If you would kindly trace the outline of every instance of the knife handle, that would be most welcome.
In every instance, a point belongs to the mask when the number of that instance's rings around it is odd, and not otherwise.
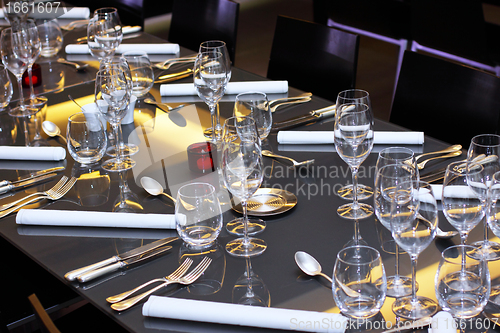
[[[0,187],[0,194],[6,193],[7,192],[13,189],[14,187],[14,185],[8,185]]]
[[[91,265],[80,268],[69,272],[65,274],[65,278],[69,281],[74,281],[79,276],[87,272],[106,266],[110,264],[116,263],[120,259],[116,256],[114,256],[110,258]]]
[[[126,265],[122,262],[121,261],[96,269],[80,275],[77,278],[79,282],[84,283],[98,277],[117,270]]]
[[[6,180],[2,180],[4,181],[0,181],[0,187],[2,187],[10,184],[10,181]]]

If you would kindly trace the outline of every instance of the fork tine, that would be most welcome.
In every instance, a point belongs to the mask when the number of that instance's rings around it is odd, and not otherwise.
[[[174,272],[167,276],[168,279],[177,279],[184,275],[191,265],[193,261],[189,258],[188,258],[183,261],[183,262]]]
[[[58,198],[60,198],[66,194],[73,186],[76,183],[77,179],[78,178],[72,177],[62,188],[57,191],[56,190]]]
[[[60,180],[51,188],[46,192],[54,192],[61,188],[67,180],[68,178],[66,176],[62,176]]]
[[[183,278],[185,280],[193,281],[197,279],[208,267],[212,261],[209,257],[205,257],[194,269]]]

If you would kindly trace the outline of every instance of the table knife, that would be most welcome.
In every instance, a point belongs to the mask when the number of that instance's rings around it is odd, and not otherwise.
[[[153,242],[117,255],[110,258],[91,265],[80,268],[69,272],[65,274],[65,278],[69,281],[73,281],[79,276],[85,273],[117,262],[129,259],[134,257],[139,256],[152,250],[162,246],[178,239],[178,237],[170,237],[162,239]]]
[[[15,190],[30,186],[39,182],[41,182],[54,177],[57,176],[57,173],[50,173],[38,177],[23,181],[20,182],[15,184],[12,184],[0,187],[0,194],[2,194],[11,190]]]
[[[164,83],[173,81],[187,77],[192,75],[193,71],[193,68],[189,68],[184,71],[176,73],[163,75],[159,77],[153,82],[158,83]]]
[[[335,105],[333,105],[320,109],[314,110],[305,115],[295,117],[285,121],[279,122],[274,123],[272,127],[272,131],[277,131],[292,128],[301,125],[313,122],[318,120],[323,119],[334,116],[336,107]]]
[[[17,180],[13,181],[6,180],[0,181],[0,187],[2,187],[8,185],[16,184],[23,181],[30,179],[39,177],[53,172],[57,172],[65,169],[65,167],[56,167],[43,170],[41,170],[24,176],[20,176]]]
[[[139,26],[123,26],[122,29],[122,34],[129,34],[141,31],[142,28]],[[85,36],[77,39],[76,40],[77,43],[84,42],[86,42],[88,37],[86,36]]]
[[[171,246],[167,246],[163,247],[160,247],[140,255],[108,265],[97,269],[95,269],[77,276],[78,282],[84,283],[111,272],[115,271],[119,269],[136,263],[153,257],[159,254],[169,250],[173,247]]]

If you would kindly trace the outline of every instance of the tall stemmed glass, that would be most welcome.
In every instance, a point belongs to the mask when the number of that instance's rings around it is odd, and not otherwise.
[[[366,104],[353,104],[350,103],[337,105],[336,118],[334,128],[334,136],[335,148],[342,159],[349,165],[352,175],[353,201],[352,203],[341,205],[336,211],[341,217],[349,219],[362,219],[373,215],[373,209],[370,205],[358,202],[357,191],[357,185],[358,181],[357,176],[361,164],[369,155],[373,146],[373,116],[371,108]]]
[[[220,52],[202,52],[197,55],[194,67],[194,85],[197,91],[198,96],[208,105],[211,115],[211,121],[212,127],[211,138],[214,143],[221,140],[221,132],[220,124],[218,124],[218,115],[217,111],[218,107],[218,103],[224,94],[227,86],[227,71],[226,60]]]
[[[87,43],[91,54],[99,59],[105,58],[113,55],[120,44],[122,40],[123,36],[122,28],[117,9],[112,7],[104,7],[106,8],[101,8],[94,11],[94,16],[89,21],[87,29]]]
[[[123,141],[121,127],[121,121],[125,115],[127,109],[123,107],[127,103],[127,98],[130,94],[130,86],[127,81],[127,77],[122,69],[116,66],[112,66],[98,71],[95,83],[95,102],[101,112],[105,118],[112,126],[117,143],[116,146],[117,150],[115,158],[105,161],[101,167],[106,170],[115,172],[122,171],[132,168],[136,162],[128,157],[121,156],[121,142]]]
[[[31,53],[25,33],[13,30],[13,28],[7,28],[1,31],[0,39],[1,55],[4,66],[9,69],[10,72],[14,74],[18,82],[19,102],[18,106],[8,111],[11,116],[21,117],[30,115],[36,113],[38,110],[24,104],[24,100],[22,82],[22,77],[28,66]]]
[[[374,208],[377,218],[386,229],[391,230],[390,221],[391,204],[394,190],[399,182],[418,181],[418,174],[414,152],[410,149],[402,147],[390,147],[382,150],[379,154],[376,165],[376,173],[374,189]],[[412,283],[410,278],[399,275],[399,259],[400,249],[396,242],[395,247],[395,275],[387,278],[387,296],[394,297],[398,297],[410,295]]]
[[[255,122],[251,117],[231,117],[225,120],[222,150],[222,169],[225,185],[232,195],[238,198],[241,202],[243,214],[243,237],[231,241],[227,243],[226,248],[229,254],[242,257],[249,257],[258,255],[264,252],[267,246],[263,240],[255,238],[248,237],[248,228],[247,201],[256,191],[259,187],[263,179],[263,164],[259,137]]]
[[[341,104],[352,105],[365,104],[371,109],[371,101],[369,93],[367,91],[359,89],[350,89],[339,92],[336,102],[337,111]],[[369,186],[362,184],[357,183],[357,199],[361,200],[369,198],[373,193],[373,189]],[[349,184],[341,187],[337,192],[340,197],[347,200],[354,200],[353,184]]]
[[[495,260],[500,259],[500,244],[488,240],[488,225],[491,214],[490,215],[491,206],[487,204],[490,199],[488,188],[495,173],[500,170],[500,136],[493,134],[483,134],[473,137],[468,150],[467,161],[467,171],[472,171],[475,169],[471,167],[477,164],[475,159],[479,157],[486,157],[481,162],[483,168],[481,173],[473,173],[467,174],[468,184],[480,199],[482,203],[486,207],[484,223],[484,240],[471,245],[481,248],[481,253],[485,256],[487,260]]]
[[[5,18],[14,29],[18,28],[18,25],[26,21],[31,8],[30,5],[34,0],[2,0],[2,7],[4,14]]]
[[[38,29],[34,21],[29,18],[26,22],[21,24],[22,28],[23,27],[21,31],[25,32],[29,41],[29,46],[31,51],[31,55],[29,59],[27,71],[28,71],[29,84],[30,88],[30,102],[31,106],[36,107],[41,107],[46,103],[48,99],[43,96],[36,96],[34,90],[32,76],[32,67],[33,65],[40,55],[41,51],[41,44],[39,36]]]
[[[393,237],[399,246],[409,254],[411,259],[412,281],[412,296],[397,298],[392,307],[393,312],[398,316],[402,318],[414,320],[431,316],[437,312],[438,307],[435,301],[429,298],[416,295],[416,267],[419,254],[432,242],[435,236],[438,223],[438,215],[437,204],[430,185],[428,183],[420,181],[415,182],[411,181],[402,183],[397,185],[391,209],[391,230]]]

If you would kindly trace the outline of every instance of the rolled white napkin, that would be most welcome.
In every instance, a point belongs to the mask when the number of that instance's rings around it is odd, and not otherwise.
[[[334,131],[279,131],[277,137],[278,143],[283,144],[334,144]],[[407,132],[399,131],[374,131],[374,144],[424,144],[424,133],[411,131]]]
[[[171,229],[175,229],[175,218],[173,214],[145,214],[129,213],[109,212],[79,211],[30,209],[22,209],[17,213],[16,220],[16,224],[31,225],[59,226],[100,227],[139,228]]]
[[[50,18],[67,19],[88,19],[90,16],[90,9],[87,7],[56,7],[56,5],[50,6],[50,7],[45,5],[38,7],[38,4],[33,7],[29,7],[29,16],[36,19]],[[0,10],[0,18],[4,18],[4,12]]]
[[[36,147],[14,146],[0,146],[0,159],[5,160],[36,160],[55,161],[64,160],[66,156],[66,150],[62,147]]]
[[[279,81],[256,81],[234,82],[228,82],[225,94],[237,94],[249,91],[258,91],[266,93],[286,93],[288,90],[288,81],[284,80]],[[160,87],[160,96],[174,96],[197,95],[197,92],[194,83],[182,83],[180,84],[162,84]]]
[[[140,50],[144,51],[149,54],[174,54],[179,53],[180,49],[179,44],[169,43],[156,43],[152,44],[120,44],[115,52],[119,54],[129,51]],[[65,52],[68,54],[89,54],[90,52],[87,44],[68,44],[65,48]]]
[[[313,332],[322,332],[343,333],[348,323],[348,319],[340,314],[262,307],[257,307],[245,305],[183,299],[169,297],[151,296],[144,305],[142,311],[144,316],[186,320],[202,322],[277,329]],[[311,325],[316,322],[322,325]]]
[[[445,311],[441,311],[434,315],[432,319],[431,325],[428,329],[429,333],[457,333],[457,327],[452,315],[448,312]]]

